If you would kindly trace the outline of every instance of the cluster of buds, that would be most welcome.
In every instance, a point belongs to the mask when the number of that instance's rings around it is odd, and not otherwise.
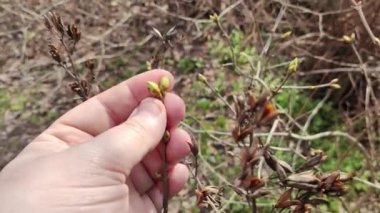
[[[152,81],[148,81],[147,83],[147,87],[151,96],[157,98],[161,100],[165,97],[165,94],[169,87],[170,83],[170,81],[168,77],[167,76],[163,76],[161,79],[159,84],[156,83]]]

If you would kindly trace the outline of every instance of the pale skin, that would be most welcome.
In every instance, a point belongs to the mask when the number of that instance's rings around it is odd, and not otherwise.
[[[171,89],[173,85],[173,77],[169,72],[162,70],[153,70],[139,75],[127,80],[79,105],[62,116],[36,138],[12,161],[0,172],[0,212],[37,213],[116,212],[160,212],[162,208],[162,182],[159,177],[162,165],[160,140],[164,133],[166,125],[170,128],[171,138],[167,148],[167,155],[169,163],[170,193],[172,197],[184,187],[189,175],[189,171],[185,165],[179,163],[190,151],[188,144],[191,140],[188,134],[183,130],[175,126],[183,119],[185,112],[185,106],[181,98],[170,92],[165,97],[164,104],[158,100],[150,98],[146,86],[146,81],[153,81],[158,83],[162,76],[167,75],[170,79]]]

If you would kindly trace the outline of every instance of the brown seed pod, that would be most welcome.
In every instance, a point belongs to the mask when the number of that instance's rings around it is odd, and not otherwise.
[[[290,188],[284,192],[280,197],[277,202],[275,206],[277,208],[285,208],[283,207],[279,207],[281,203],[282,203],[291,199],[291,195],[293,188]]]
[[[310,170],[311,171],[306,171],[301,173],[293,174],[287,177],[286,181],[290,181],[298,183],[305,183],[316,184],[320,183],[320,180],[315,176],[314,172]]]
[[[243,180],[241,182],[240,187],[244,188],[246,190],[255,191],[260,188],[262,188],[265,184],[265,182],[261,179],[256,176],[248,176]]]
[[[307,161],[298,168],[297,171],[301,171],[303,170],[310,169],[326,160],[327,156],[322,152],[317,152],[319,153],[316,153],[312,156],[307,159]]]
[[[254,128],[252,125],[249,125],[249,126],[243,129],[242,130],[240,126],[235,127],[232,132],[232,135],[235,140],[236,141],[238,142],[243,140],[250,134],[251,134]]]
[[[317,192],[318,190],[318,186],[319,188],[318,184],[314,184],[298,182],[288,182],[287,181],[286,186],[295,188],[303,190],[309,190],[307,191]]]
[[[329,190],[334,183],[335,182],[339,180],[340,173],[338,172],[340,171],[335,171],[331,173],[326,176],[322,177],[323,187],[325,190]]]

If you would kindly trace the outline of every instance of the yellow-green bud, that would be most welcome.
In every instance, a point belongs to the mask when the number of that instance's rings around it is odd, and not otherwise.
[[[331,85],[330,83],[330,87],[334,89],[341,89],[341,86],[340,85],[336,83],[332,83]]]
[[[284,33],[281,35],[282,40],[283,39],[288,38],[292,33],[292,31],[288,31]]]
[[[355,35],[353,32],[352,34],[348,36],[349,35],[344,35],[342,38],[343,41],[349,43],[351,43],[355,41]]]
[[[207,83],[207,80],[205,76],[201,74],[198,74],[197,77],[197,79],[203,83]]]
[[[147,70],[152,70],[152,65],[151,61],[146,61],[146,66]]]
[[[299,64],[299,60],[297,57],[295,58],[289,63],[288,68],[288,72],[289,74],[293,74],[293,73],[297,72]]]
[[[214,13],[214,14],[209,16],[210,20],[214,22],[218,22],[219,18],[219,16],[218,15]]]
[[[166,75],[162,77],[159,84],[159,89],[160,87],[161,92],[166,92],[168,89],[170,85],[170,81],[168,77],[168,75],[167,77]]]
[[[151,95],[154,97],[159,98],[163,97],[162,96],[162,95],[161,91],[159,87],[155,82],[149,81],[147,83],[147,87],[150,94]]]
[[[330,83],[332,84],[336,83],[335,84],[339,82],[339,79],[337,78],[333,79],[332,79]]]
[[[380,46],[380,39],[377,37],[376,37],[373,39],[373,43],[376,45]]]

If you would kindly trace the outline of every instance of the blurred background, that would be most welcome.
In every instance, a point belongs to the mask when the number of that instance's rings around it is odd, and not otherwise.
[[[90,59],[95,60],[96,84],[103,90],[148,69],[154,56],[160,55],[160,67],[173,72],[176,76],[175,91],[187,102],[187,115],[181,126],[190,132],[200,145],[200,170],[210,184],[218,186],[233,183],[239,171],[237,152],[237,147],[230,134],[234,124],[233,117],[224,103],[204,84],[196,80],[197,74],[202,73],[225,100],[231,102],[233,96],[244,94],[254,77],[253,90],[256,94],[261,94],[265,87],[274,90],[284,79],[289,62],[296,57],[301,61],[299,69],[286,83],[274,100],[277,109],[282,112],[278,125],[271,137],[271,144],[277,147],[276,157],[298,164],[294,152],[305,156],[312,150],[322,150],[329,158],[319,167],[323,171],[339,170],[357,175],[343,197],[330,199],[330,205],[316,208],[314,212],[380,212],[380,157],[378,153],[380,140],[380,124],[379,85],[380,73],[379,57],[380,43],[380,1],[368,0],[355,7],[355,2],[348,0],[202,0],[130,1],[112,0],[108,1],[92,0],[0,0],[0,169],[16,156],[22,148],[58,117],[82,101],[70,90],[69,83],[73,81],[50,57],[48,43],[50,35],[44,25],[43,16],[52,11],[61,16],[65,24],[75,23],[81,32],[81,39],[73,56],[74,62],[81,71],[85,70],[83,63]],[[190,181],[186,189],[171,201],[171,212],[197,212],[194,191],[194,181]],[[221,209],[227,212],[248,212],[247,202],[227,189],[222,200]],[[171,45],[163,45],[154,28],[163,34],[175,26],[175,33],[170,40]],[[270,212],[276,200],[267,198],[258,201],[259,212]],[[214,14],[218,14],[220,26],[216,25],[209,17]],[[267,131],[259,132],[266,141],[270,127]]]

